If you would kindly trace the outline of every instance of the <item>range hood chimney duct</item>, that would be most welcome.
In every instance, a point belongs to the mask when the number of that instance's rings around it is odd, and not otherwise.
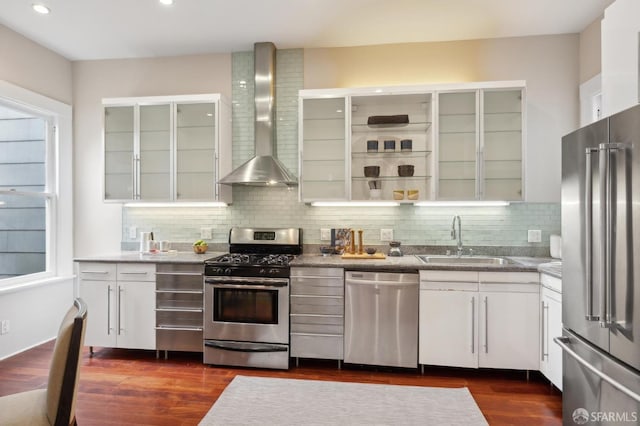
[[[269,186],[278,185],[293,186],[297,185],[297,180],[276,157],[275,94],[275,71],[276,49],[274,44],[269,42],[254,43],[254,93],[255,115],[254,126],[255,148],[255,156],[222,179],[220,183],[230,185]]]

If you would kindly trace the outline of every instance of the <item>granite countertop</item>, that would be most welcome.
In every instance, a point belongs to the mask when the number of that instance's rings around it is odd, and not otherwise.
[[[306,254],[297,257],[290,265],[294,267],[336,267],[354,270],[371,270],[408,272],[422,270],[449,270],[453,271],[460,270],[483,271],[527,272],[537,272],[539,265],[550,262],[552,258],[522,257],[505,257],[512,261],[508,264],[498,265],[458,264],[425,264],[414,255],[407,255],[400,257],[388,257],[384,259],[342,259],[340,255],[323,256],[319,254]]]
[[[550,262],[542,263],[538,266],[538,271],[545,274],[561,279],[562,279],[562,261],[560,260],[554,259]]]
[[[190,252],[185,251],[171,252],[166,253],[162,252],[155,254],[147,254],[134,251],[125,251],[115,253],[75,258],[74,261],[79,262],[116,262],[123,263],[130,262],[143,263],[147,262],[152,263],[188,263],[203,264],[205,260],[224,254],[223,252],[213,252],[209,251],[203,254],[197,254],[192,251]]]
[[[414,255],[405,255],[401,257],[386,257],[386,259],[342,259],[340,255],[323,256],[319,254],[302,254],[290,263],[291,267],[336,267],[353,270],[368,270],[408,272],[422,270],[448,270],[452,271],[461,270],[484,271],[525,272],[542,272],[561,279],[561,262],[551,258],[543,257],[525,257],[503,256],[512,262],[502,265],[452,264],[425,264]],[[183,263],[202,264],[206,260],[224,254],[224,252],[209,251],[203,254],[198,254],[188,251],[151,254],[146,254],[135,251],[124,251],[120,252],[74,258],[75,262],[112,262],[125,263],[129,262],[144,263]]]

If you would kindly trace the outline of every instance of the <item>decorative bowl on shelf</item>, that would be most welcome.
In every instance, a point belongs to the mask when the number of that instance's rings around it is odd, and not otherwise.
[[[376,253],[377,249],[373,247],[367,247],[365,250],[368,255],[372,255]]]
[[[410,177],[414,175],[414,165],[399,165],[398,168],[398,175],[401,177]]]
[[[364,169],[364,176],[367,177],[379,177],[380,171],[380,166],[365,166]]]

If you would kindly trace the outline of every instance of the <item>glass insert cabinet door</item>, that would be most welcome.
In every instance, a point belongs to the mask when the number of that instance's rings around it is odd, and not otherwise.
[[[437,199],[465,200],[475,200],[477,192],[477,155],[479,139],[478,124],[477,91],[467,91],[469,92],[442,93],[438,95],[438,189]]]
[[[176,109],[176,199],[183,200],[213,199],[215,195],[215,157],[216,107],[215,103],[178,103]]]
[[[171,109],[169,104],[162,105],[143,105],[139,106],[140,121],[139,178],[138,198],[148,200],[170,200],[172,191],[171,185]]]
[[[481,166],[482,174],[481,195],[484,200],[519,200],[523,199],[522,188],[522,142],[523,138],[522,89],[512,90],[483,90],[482,95],[482,104],[483,110],[482,127],[483,131],[482,135]]]
[[[104,133],[105,167],[104,200],[133,199],[135,190],[134,178],[136,167],[134,152],[135,129],[134,124],[134,106],[113,106],[104,108]]]
[[[301,181],[300,196],[303,201],[332,200],[348,200],[346,173],[347,162],[346,131],[346,97],[340,97],[336,98],[311,98],[302,100],[301,157]]]

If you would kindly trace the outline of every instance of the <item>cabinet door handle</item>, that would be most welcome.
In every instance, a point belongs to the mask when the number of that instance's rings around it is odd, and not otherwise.
[[[120,272],[121,275],[146,275],[149,273],[147,272],[140,272],[134,271],[132,272]]]
[[[472,296],[471,301],[471,353],[474,354],[475,352],[475,296]]]
[[[112,330],[110,318],[111,318],[111,296],[112,290],[111,285],[108,285],[107,292],[107,335],[110,335]]]
[[[484,343],[485,353],[488,353],[488,297],[485,296],[484,300],[485,320],[485,325],[484,323],[485,329],[485,341]]]
[[[118,322],[117,320],[118,334],[119,336],[123,330],[122,328],[121,311],[121,304],[122,304],[121,300],[122,300],[121,296],[123,291],[122,287],[118,287],[118,300],[117,307],[118,307],[117,311]]]
[[[547,337],[546,338],[545,327],[545,310],[549,308],[545,306],[545,302],[541,300],[541,324],[540,322],[541,328],[541,361],[544,361],[545,359],[548,355],[549,354],[545,352],[545,345]]]
[[[584,206],[585,225],[584,229],[585,241],[585,304],[586,302],[585,316],[588,321],[599,321],[599,316],[594,315],[593,308],[593,239],[592,231],[593,223],[593,188],[592,165],[592,155],[599,151],[594,148],[587,148],[585,151],[585,191],[584,195],[585,199]]]
[[[109,273],[108,271],[97,271],[86,270],[82,271],[82,274],[100,274],[105,275]]]

